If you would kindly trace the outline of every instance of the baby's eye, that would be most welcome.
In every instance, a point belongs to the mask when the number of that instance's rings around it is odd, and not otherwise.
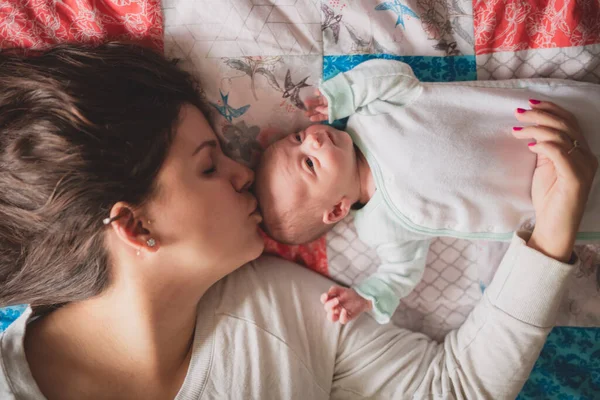
[[[314,167],[314,164],[312,160],[309,158],[307,158],[305,162],[306,162],[307,166],[311,169],[315,168]]]
[[[295,133],[295,138],[300,144],[302,141],[301,136],[298,132],[296,135]]]

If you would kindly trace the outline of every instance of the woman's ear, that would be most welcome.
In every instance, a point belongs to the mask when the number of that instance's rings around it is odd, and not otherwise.
[[[332,224],[336,223],[345,218],[348,214],[351,208],[351,204],[347,197],[343,197],[340,201],[335,204],[331,209],[327,210],[323,213],[323,222],[326,224]]]
[[[159,249],[159,244],[157,239],[149,229],[148,221],[142,218],[140,213],[137,217],[131,206],[123,202],[118,202],[112,208],[108,222],[119,239],[125,244],[138,251],[144,250],[150,252],[155,252]]]

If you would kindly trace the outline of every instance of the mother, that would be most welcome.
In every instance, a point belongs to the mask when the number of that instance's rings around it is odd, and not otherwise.
[[[345,326],[328,324],[317,298],[331,284],[327,279],[285,261],[265,257],[251,263],[262,251],[255,200],[248,190],[253,181],[253,173],[224,155],[202,111],[202,100],[189,76],[155,53],[131,45],[109,44],[94,48],[58,47],[36,58],[0,57],[0,305],[28,303],[33,305],[0,337],[0,399],[164,399],[233,398],[247,399],[406,398],[514,398],[533,366],[549,331],[575,258],[571,259],[573,241],[597,166],[570,115],[546,102],[536,112],[546,126],[534,151],[551,161],[541,161],[534,183],[538,224],[530,238],[525,232],[516,235],[494,280],[463,326],[439,344],[425,336],[390,325],[381,326],[367,316]],[[554,126],[582,145],[570,153]]]

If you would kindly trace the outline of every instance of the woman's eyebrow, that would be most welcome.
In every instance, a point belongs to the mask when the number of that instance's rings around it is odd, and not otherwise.
[[[205,147],[209,146],[215,148],[216,148],[217,144],[216,140],[212,139],[214,140],[209,140],[202,143],[196,148],[192,154],[192,157],[196,155],[198,153]]]

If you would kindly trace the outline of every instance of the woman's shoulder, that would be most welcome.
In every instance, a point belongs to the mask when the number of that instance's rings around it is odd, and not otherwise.
[[[205,295],[199,303],[191,366],[178,399],[202,389],[205,393],[222,394],[224,390],[239,394],[244,398],[293,398],[292,393],[308,393],[306,398],[323,399],[328,398],[335,360],[325,356],[334,352],[337,345],[336,327],[329,325],[319,301],[319,295],[330,287],[331,281],[304,267],[275,257],[263,256],[235,271],[215,284]],[[268,384],[261,378],[267,378],[276,372],[282,378]],[[260,378],[247,371],[264,371]]]
[[[287,307],[292,298],[301,299],[318,299],[321,293],[331,285],[331,281],[325,277],[301,265],[273,256],[265,255],[247,264],[221,280],[215,287],[220,294],[217,309],[222,311],[249,312],[256,313],[264,309]]]

